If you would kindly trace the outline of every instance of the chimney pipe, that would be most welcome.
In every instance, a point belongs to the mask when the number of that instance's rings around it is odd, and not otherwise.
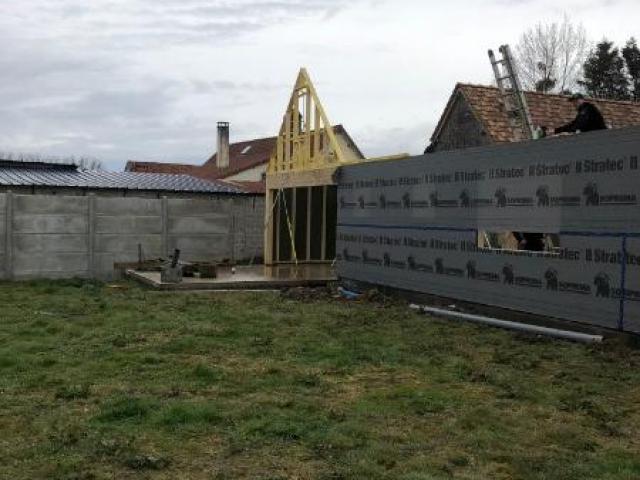
[[[225,168],[229,166],[229,122],[217,122],[217,149],[216,164],[218,168]]]

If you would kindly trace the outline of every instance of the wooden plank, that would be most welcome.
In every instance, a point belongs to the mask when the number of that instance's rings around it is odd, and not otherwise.
[[[272,171],[279,171],[283,168],[280,162],[284,155],[285,142],[284,138],[282,134],[280,134],[277,139],[277,149],[276,158],[272,160],[271,164],[272,168]]]
[[[284,164],[282,170],[289,170],[291,161],[291,147],[290,149],[291,141],[291,113],[287,112],[285,119],[285,141]]]
[[[303,168],[306,168],[309,164],[311,160],[311,150],[310,152],[311,144],[311,97],[310,92],[306,88],[305,101],[305,127],[304,146],[303,146],[305,154],[301,156],[304,159]]]
[[[272,264],[274,260],[273,256],[274,240],[273,220],[274,208],[273,204],[275,196],[275,191],[267,189],[266,192],[265,202],[264,243],[264,260],[266,265]]]
[[[313,140],[314,144],[314,155],[312,160],[316,162],[319,158],[320,150],[320,128],[321,119],[320,112],[316,105],[314,109],[315,111],[315,120]]]
[[[300,161],[299,148],[298,150],[300,135],[300,123],[299,100],[299,92],[296,91],[293,106],[292,121],[292,132],[291,143],[293,148],[292,163],[292,169],[297,170],[301,168]]]
[[[325,168],[295,172],[286,172],[267,174],[267,182],[268,188],[276,189],[283,188],[304,187],[328,185],[335,185],[334,175],[336,171],[336,167]]]

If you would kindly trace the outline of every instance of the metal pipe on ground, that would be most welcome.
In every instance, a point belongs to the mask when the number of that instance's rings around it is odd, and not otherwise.
[[[436,308],[411,304],[410,308],[421,312],[426,313],[439,317],[450,318],[502,328],[522,332],[541,335],[583,343],[599,343],[603,341],[603,336],[539,326],[508,321],[484,316],[469,314]]]

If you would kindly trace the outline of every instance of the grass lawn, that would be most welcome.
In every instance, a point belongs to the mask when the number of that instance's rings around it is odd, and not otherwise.
[[[418,316],[401,305],[389,306],[323,301],[303,304],[271,293],[177,294],[152,292],[127,283],[120,289],[78,282],[0,283],[0,478],[5,479],[272,479],[589,479],[640,479],[640,352],[618,341],[591,347]]]

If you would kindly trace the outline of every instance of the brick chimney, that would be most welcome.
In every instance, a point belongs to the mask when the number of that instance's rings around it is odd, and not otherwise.
[[[217,147],[216,166],[219,168],[225,168],[229,166],[229,122],[217,122]]]

